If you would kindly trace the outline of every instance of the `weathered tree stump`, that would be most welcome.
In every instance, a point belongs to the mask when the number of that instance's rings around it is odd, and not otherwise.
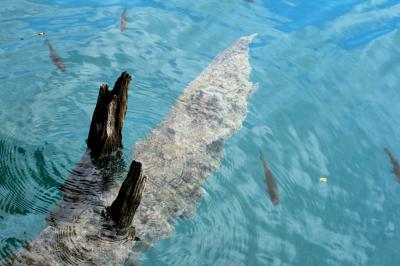
[[[132,77],[127,72],[123,72],[116,82],[112,91],[108,91],[108,85],[104,84],[101,85],[97,102],[93,115],[87,142],[87,145],[90,151],[91,156],[95,161],[106,155],[109,155],[121,149],[122,147],[122,131],[125,114],[126,114],[128,98],[128,88]]]
[[[72,171],[60,188],[64,195],[63,201],[48,215],[47,220],[50,224],[54,225],[59,221],[64,221],[74,218],[69,214],[75,210],[75,204],[91,204],[98,199],[97,192],[107,190],[112,183],[115,171],[122,167],[123,162],[119,151],[122,146],[122,131],[128,100],[128,88],[132,78],[127,72],[123,72],[117,80],[112,91],[108,91],[108,86],[104,84],[100,85],[100,90],[90,127],[87,143],[88,149],[83,155],[80,161]],[[100,171],[93,171],[94,168]]]
[[[20,249],[4,260],[0,259],[0,265],[65,265],[65,254],[72,257],[79,256],[78,260],[84,264],[90,264],[103,265],[92,261],[99,255],[94,248],[85,249],[86,245],[92,245],[99,236],[105,236],[109,235],[115,237],[115,233],[128,232],[127,241],[137,240],[134,227],[130,227],[134,215],[140,203],[146,180],[146,177],[142,175],[142,164],[136,161],[132,162],[127,176],[121,187],[117,197],[110,207],[106,208],[106,214],[102,207],[104,202],[99,201],[99,193],[107,189],[112,182],[113,172],[118,166],[116,159],[120,163],[119,156],[114,156],[115,152],[119,153],[122,146],[122,128],[127,108],[128,88],[132,78],[127,72],[123,72],[116,82],[111,92],[106,84],[101,85],[89,132],[87,143],[88,148],[75,168],[70,174],[60,189],[64,194],[64,198],[51,212],[47,218],[49,224],[39,236],[26,245],[24,249]],[[116,229],[105,226],[84,226],[92,222],[92,217],[85,217],[86,210],[91,215],[101,212],[114,220]],[[102,249],[100,254],[104,255],[104,249],[112,253],[115,246],[111,244]],[[86,228],[82,231],[76,230],[79,226]],[[59,232],[64,232],[69,235],[61,236]],[[68,233],[64,227],[68,224]],[[83,243],[73,242],[77,239]],[[121,241],[117,237],[114,241]],[[76,260],[67,260],[72,263]],[[120,244],[125,245],[126,240]],[[78,237],[78,232],[83,235]]]
[[[133,160],[131,164],[130,169],[126,178],[121,187],[117,197],[112,204],[107,210],[109,215],[116,224],[117,228],[122,229],[128,228],[131,224],[135,213],[140,203],[145,184],[147,177],[142,174],[142,163]]]
[[[99,166],[104,167],[110,163],[104,164],[104,162],[109,162],[113,158],[112,154],[119,151],[122,147],[122,129],[127,107],[128,95],[127,93],[131,77],[127,72],[123,72],[116,82],[112,91],[108,91],[108,86],[104,84],[100,86],[99,94],[96,106],[94,111],[87,142],[88,147],[93,163]],[[127,176],[121,187],[117,197],[110,207],[107,208],[107,215],[115,222],[118,229],[124,229],[130,226],[135,213],[140,203],[145,184],[146,177],[142,175],[142,163],[133,160]],[[110,165],[115,165],[114,161]],[[117,160],[119,156],[116,156]]]

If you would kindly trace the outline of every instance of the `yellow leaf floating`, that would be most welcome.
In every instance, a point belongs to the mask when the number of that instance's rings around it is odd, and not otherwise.
[[[325,183],[328,182],[328,178],[324,177],[321,177],[320,180],[321,183]]]

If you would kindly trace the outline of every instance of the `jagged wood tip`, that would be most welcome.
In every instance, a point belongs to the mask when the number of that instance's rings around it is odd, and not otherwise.
[[[132,162],[127,176],[121,187],[117,197],[110,207],[108,209],[108,214],[116,224],[117,228],[123,229],[129,227],[131,224],[136,211],[140,204],[146,181],[147,177],[143,175],[142,170],[142,164],[134,160]]]
[[[96,160],[103,156],[108,155],[122,148],[122,128],[127,108],[128,96],[128,88],[132,78],[127,72],[123,72],[116,82],[112,91],[109,91],[108,84],[101,84],[96,106],[93,115],[90,127],[87,143],[92,158]]]

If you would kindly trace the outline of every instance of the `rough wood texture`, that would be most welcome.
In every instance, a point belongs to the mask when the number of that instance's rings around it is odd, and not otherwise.
[[[116,224],[117,227],[121,229],[129,227],[132,223],[133,218],[136,211],[140,203],[147,178],[142,173],[142,164],[134,160],[131,164],[130,169],[126,178],[121,187],[116,199],[108,209],[109,214]]]
[[[92,158],[96,160],[100,158],[104,155],[108,155],[122,148],[122,130],[125,114],[127,109],[128,95],[127,91],[132,77],[127,72],[123,72],[116,82],[112,91],[108,91],[108,85],[104,84],[101,85],[97,102],[93,115],[87,142]]]

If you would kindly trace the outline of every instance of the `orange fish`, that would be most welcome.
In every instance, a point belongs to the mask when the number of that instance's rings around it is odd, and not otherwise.
[[[65,70],[65,66],[63,61],[58,55],[48,40],[45,40],[45,44],[48,46],[50,54],[50,58],[51,58],[53,62],[61,72],[64,72]]]
[[[126,18],[127,8],[124,8],[124,9],[121,15],[121,32],[124,32],[126,28],[127,16]]]
[[[400,165],[399,163],[392,154],[389,150],[388,148],[384,148],[384,150],[388,156],[390,160],[393,167],[393,171],[395,175],[396,176],[398,181],[400,182]]]
[[[260,150],[260,159],[262,163],[266,180],[267,185],[268,189],[268,192],[270,196],[271,201],[273,204],[274,205],[278,205],[279,203],[279,198],[278,191],[274,176],[273,177],[272,173],[268,167],[266,160],[265,160],[262,152]]]

